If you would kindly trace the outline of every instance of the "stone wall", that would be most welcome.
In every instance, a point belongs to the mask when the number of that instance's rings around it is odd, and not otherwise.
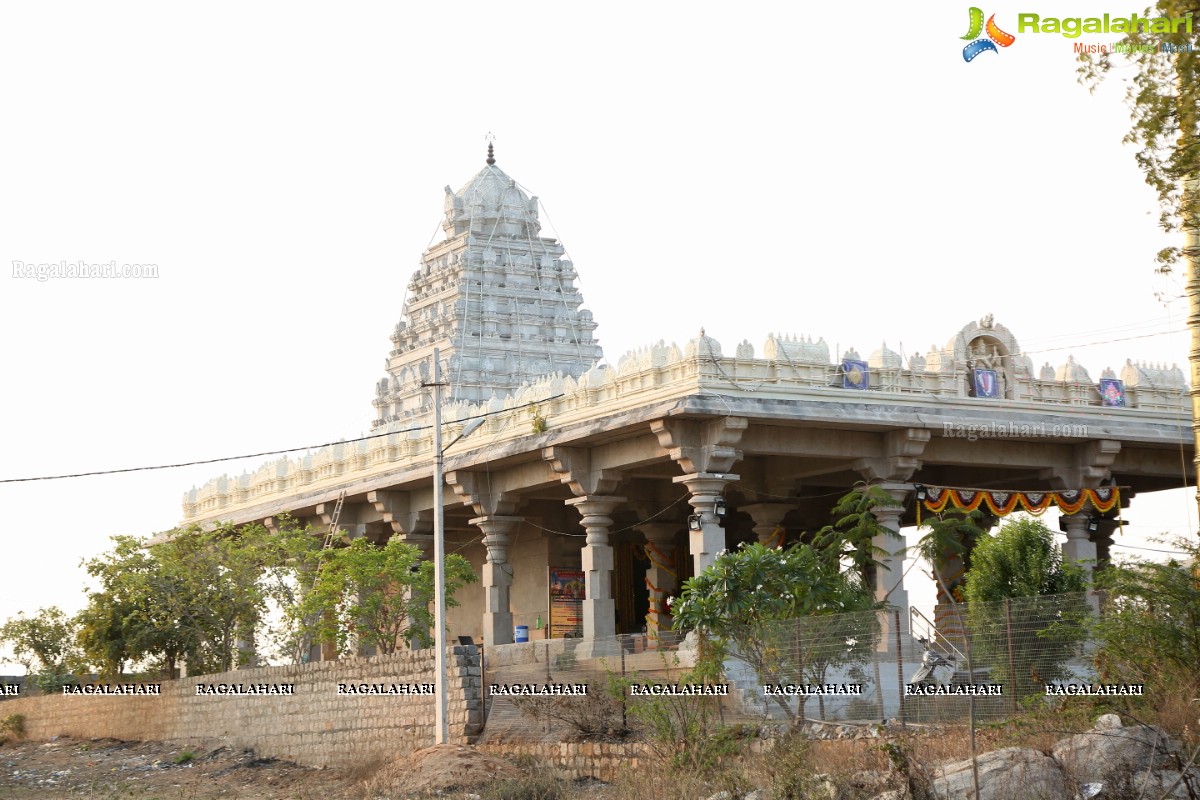
[[[348,765],[410,752],[434,744],[434,695],[338,695],[338,684],[422,685],[434,683],[434,650],[290,666],[268,667],[162,682],[161,695],[54,695],[20,698],[3,703],[3,715],[23,714],[28,737],[43,740],[56,735],[133,740],[186,740],[253,749],[258,756],[282,758],[310,766]],[[459,645],[448,650],[447,672],[450,742],[473,743],[484,723],[479,648]],[[197,696],[198,684],[294,684],[294,695],[238,696]]]
[[[480,749],[499,756],[523,756],[532,758],[544,766],[550,768],[560,777],[573,780],[591,777],[610,783],[615,781],[619,775],[637,769],[642,760],[652,756],[648,744],[637,742],[569,742],[557,743],[492,743],[480,745]]]

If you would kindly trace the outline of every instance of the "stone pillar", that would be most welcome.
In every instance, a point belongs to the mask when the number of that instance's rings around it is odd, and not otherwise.
[[[649,598],[649,611],[646,619],[648,636],[653,640],[659,632],[671,630],[673,626],[673,618],[664,600],[674,594],[679,584],[675,560],[675,535],[681,526],[677,523],[644,523],[636,528],[646,537],[646,553],[650,563],[645,579]]]
[[[1088,526],[1089,511],[1085,509],[1075,514],[1063,516],[1067,540],[1062,546],[1062,552],[1064,561],[1077,564],[1085,570],[1090,585],[1092,578],[1092,572],[1097,555],[1097,544],[1092,541]],[[1086,561],[1092,563],[1080,563]]]
[[[750,515],[754,523],[753,530],[760,543],[775,548],[782,547],[786,533],[781,526],[782,521],[788,512],[795,508],[794,504],[764,502],[739,507],[739,511],[744,511]]]
[[[873,572],[874,593],[876,600],[883,600],[901,611],[902,617],[908,615],[909,601],[907,592],[903,585],[903,556],[893,555],[904,548],[903,538],[898,538],[904,498],[911,487],[893,484],[882,484],[897,504],[877,507],[872,512],[880,525],[898,536],[881,533],[872,538],[871,545],[876,549],[885,551],[886,555],[877,554],[875,559],[881,563]],[[877,645],[877,651],[886,652],[895,638],[893,615],[884,613],[881,617],[880,638]]]
[[[484,535],[484,543],[487,550],[487,557],[482,569],[482,582],[484,590],[484,606],[483,623],[485,647],[514,642],[513,616],[509,604],[511,585],[513,581],[512,567],[508,562],[508,547],[511,541],[511,531],[522,518],[492,515],[471,519],[469,523],[480,528]]]
[[[252,669],[257,667],[257,656],[255,644],[255,637],[256,625],[250,624],[238,630],[235,637],[234,647],[235,651],[233,668],[237,670]]]
[[[713,511],[715,502],[720,496],[727,483],[739,480],[740,476],[726,473],[695,473],[674,478],[674,482],[684,484],[691,493],[689,503],[700,518],[701,524],[701,531],[689,530],[690,551],[694,564],[694,574],[698,575],[715,561],[716,556],[725,549],[725,533]]]
[[[423,561],[433,560],[433,535],[402,535],[403,542],[418,548],[421,552],[421,557]],[[410,638],[407,643],[408,650],[423,649],[422,641]],[[413,590],[411,585],[404,588],[405,601],[411,605],[413,601]],[[410,613],[405,619],[405,630],[413,628],[416,622]],[[431,629],[424,632],[431,637],[435,636],[435,631]],[[428,596],[427,602],[432,602],[433,598]]]
[[[903,585],[903,556],[894,554],[903,550],[904,540],[900,536],[900,519],[903,512],[903,502],[910,487],[883,486],[896,501],[896,505],[875,507],[873,514],[882,526],[896,535],[881,533],[873,538],[872,545],[878,550],[886,551],[887,555],[877,556],[881,566],[875,570],[874,583],[875,598],[881,601],[886,597],[889,604],[905,610],[909,605],[907,592]]]
[[[1101,570],[1108,566],[1111,560],[1110,549],[1114,542],[1113,536],[1119,529],[1119,522],[1114,519],[1097,519],[1098,530],[1090,535],[1090,539],[1094,543],[1096,550],[1096,569]]]
[[[585,576],[586,593],[583,602],[583,639],[588,640],[615,636],[615,606],[611,591],[611,578],[614,561],[612,547],[609,543],[609,528],[613,522],[610,515],[615,507],[627,498],[622,497],[587,495],[566,500],[566,504],[576,507],[582,516],[582,524],[587,532],[586,543],[582,553],[582,565]]]

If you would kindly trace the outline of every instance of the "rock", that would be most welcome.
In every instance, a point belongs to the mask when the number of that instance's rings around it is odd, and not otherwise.
[[[872,789],[880,791],[883,790],[888,779],[884,773],[873,771],[862,770],[852,773],[848,776],[848,780],[851,785],[859,789]]]
[[[732,800],[732,794],[728,791],[722,790],[708,797],[707,800]]]
[[[1013,747],[989,752],[978,757],[980,794],[978,800],[1024,800],[1028,798],[1069,798],[1066,778],[1061,767],[1051,758],[1034,749]],[[934,770],[932,784],[933,795],[940,800],[957,800],[974,797],[972,766],[970,759],[941,766]]]
[[[1122,728],[1122,723],[1119,715],[1112,713],[1101,715],[1097,720],[1092,729],[1096,731],[1103,731],[1116,730]]]
[[[1133,775],[1131,786],[1135,790],[1141,793],[1145,787],[1145,796],[1189,799],[1195,795],[1189,793],[1188,786],[1189,782],[1194,792],[1200,794],[1200,769],[1194,768],[1189,770],[1186,778],[1177,785],[1168,796],[1163,794],[1176,780],[1180,775],[1179,771],[1164,770],[1153,772],[1142,770]]]
[[[1170,764],[1168,757],[1175,750],[1175,746],[1161,729],[1149,726],[1097,729],[1062,740],[1053,747],[1053,756],[1076,783],[1107,782],[1113,778],[1141,770],[1158,768]]]
[[[808,793],[804,796],[812,800],[838,800],[839,795],[839,791],[836,785],[828,774],[824,773],[813,774],[811,782],[806,785]]]
[[[765,800],[763,796],[763,792],[759,789],[755,789],[745,795],[742,800]]]

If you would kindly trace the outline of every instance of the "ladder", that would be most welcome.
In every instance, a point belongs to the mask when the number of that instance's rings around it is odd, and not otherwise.
[[[338,496],[331,515],[329,528],[323,540],[322,550],[330,549],[337,537],[340,515],[345,501],[346,491],[343,489]],[[311,639],[306,634],[298,644],[298,650],[296,654],[298,663],[306,663],[309,659],[309,652],[313,644]],[[325,563],[319,563],[308,591],[314,589],[320,576],[320,571]]]
[[[343,489],[339,494],[337,499],[331,516],[329,529],[324,539],[323,545],[322,549],[329,549],[332,545],[338,533],[338,524],[347,492]]]

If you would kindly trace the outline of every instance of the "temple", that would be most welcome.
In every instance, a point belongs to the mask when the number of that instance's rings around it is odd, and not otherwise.
[[[916,493],[930,487],[1064,493],[1119,487],[1119,503],[1107,511],[1085,504],[1063,518],[1068,559],[1104,563],[1121,511],[1137,494],[1180,487],[1193,461],[1188,391],[1179,368],[1130,362],[1095,379],[1076,361],[1035,367],[1012,332],[988,315],[947,331],[946,344],[905,359],[883,344],[864,359],[853,350],[832,354],[825,339],[781,334],[727,348],[702,331],[681,347],[659,341],[606,365],[562,243],[541,234],[537,200],[496,166],[491,148],[484,168],[456,192],[446,187],[442,241],[427,249],[412,277],[382,379],[375,385],[372,435],[238,476],[217,478],[183,496],[183,525],[262,522],[271,528],[282,514],[328,527],[338,498],[344,498],[337,523],[349,536],[381,541],[396,536],[430,551],[434,513],[431,379],[435,346],[448,388],[442,414],[447,490],[446,548],[469,559],[483,580],[460,591],[449,617],[450,632],[492,645],[512,642],[516,625],[549,637],[551,570],[582,572],[581,636],[587,638],[671,627],[667,597],[724,549],[748,541],[793,542],[827,524],[835,499],[864,481],[882,486],[896,503],[874,512],[893,531],[915,523]],[[877,596],[902,609],[908,603],[898,556],[890,556],[874,577]],[[938,567],[951,581],[962,568],[949,559]],[[880,548],[896,551],[897,541],[881,536]]]

